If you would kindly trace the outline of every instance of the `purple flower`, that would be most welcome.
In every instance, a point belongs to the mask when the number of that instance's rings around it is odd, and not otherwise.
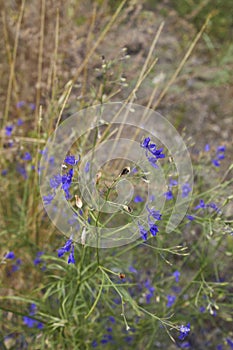
[[[168,190],[168,191],[164,193],[164,195],[166,198],[166,200],[170,200],[173,199],[173,194],[171,190]]]
[[[68,260],[68,264],[73,263],[71,264],[75,264],[74,251],[74,245],[72,245],[70,254],[69,255]]]
[[[183,184],[182,189],[182,198],[183,198],[187,197],[191,190],[191,188],[189,184],[188,183],[184,183],[186,184]]]
[[[148,146],[150,142],[150,138],[148,137],[146,138],[145,138],[141,145],[142,148],[148,149]]]
[[[67,200],[71,198],[71,196],[69,192],[69,189],[71,185],[73,174],[73,169],[70,169],[66,175],[65,173],[62,177],[62,189],[64,190],[65,194],[65,196]]]
[[[146,151],[146,156],[149,162],[154,168],[158,168],[158,165],[156,164],[158,159],[165,158],[165,154],[161,153],[163,152],[163,148],[157,149],[156,144],[150,143],[150,139],[148,136],[147,139],[146,137],[142,143],[141,142],[141,147],[145,149]],[[150,156],[149,157],[148,152],[152,154],[152,156]]]
[[[37,106],[33,103],[29,103],[29,106],[32,111],[34,111],[36,107]]]
[[[48,205],[51,204],[52,200],[53,200],[55,195],[54,194],[50,194],[46,196],[43,196],[43,199],[44,205]]]
[[[226,148],[226,146],[218,146],[217,151],[217,153],[221,152],[225,152]]]
[[[17,172],[22,175],[25,180],[28,178],[27,172],[24,165],[18,164],[17,163],[16,170]]]
[[[205,205],[204,200],[201,199],[199,205],[194,208],[195,209],[201,209],[206,208],[206,203]]]
[[[92,342],[92,347],[95,348],[99,345],[98,344],[96,340],[95,340],[93,341]]]
[[[15,257],[15,255],[13,251],[8,252],[5,256],[5,259],[8,259],[13,260]]]
[[[186,326],[182,325],[180,327],[180,332],[179,339],[181,340],[185,339],[185,337],[189,334],[190,330],[190,324],[189,322]]]
[[[16,103],[16,107],[19,108],[23,107],[25,105],[25,101],[19,101]]]
[[[203,313],[204,313],[206,309],[205,308],[204,306],[201,306],[199,309],[200,312]]]
[[[152,236],[156,236],[157,232],[159,231],[157,225],[154,224],[150,226],[150,231],[152,235]]]
[[[129,271],[133,273],[138,273],[138,272],[132,265],[130,266],[129,267]]]
[[[62,257],[65,253],[70,251],[72,243],[72,239],[68,239],[63,247],[62,247],[57,250],[58,254],[58,257]]]
[[[145,288],[147,289],[149,293],[146,294],[146,302],[149,303],[150,303],[150,301],[154,294],[155,288],[152,286],[151,285],[149,280],[146,280],[144,284]]]
[[[7,169],[3,169],[1,173],[2,176],[6,176],[8,172],[8,170]]]
[[[116,322],[114,317],[113,316],[109,316],[109,320],[111,323],[115,323]]]
[[[233,349],[233,342],[230,338],[226,338],[227,344],[230,345],[231,349]]]
[[[32,328],[36,325],[37,321],[27,316],[24,316],[23,319],[24,324],[29,328]]]
[[[28,326],[27,327],[31,328],[36,327],[39,329],[42,329],[43,327],[43,323],[40,322],[31,318],[32,317],[24,316],[23,319],[24,324]],[[30,306],[29,310],[29,314],[30,316],[34,316],[36,313],[37,308],[35,304],[33,302]]]
[[[208,144],[206,144],[204,150],[205,152],[209,152],[210,150],[210,145]]]
[[[217,167],[221,166],[220,165],[220,162],[218,160],[214,159],[213,158],[212,163],[213,165]]]
[[[50,179],[50,186],[51,188],[56,189],[61,185],[62,181],[62,176],[59,174],[55,175]]]
[[[137,195],[136,197],[135,195],[134,201],[135,203],[139,203],[144,201],[144,200],[141,196]]]
[[[186,217],[191,221],[193,221],[194,220],[194,216],[190,215],[187,214]]]
[[[159,209],[157,212],[156,210],[152,208],[150,209],[147,204],[146,208],[148,212],[148,216],[151,217],[152,217],[156,220],[161,220],[162,214],[160,214]]]
[[[14,126],[13,125],[9,125],[5,127],[5,135],[7,136],[11,136],[12,134],[12,133]]]
[[[215,203],[212,202],[212,203],[207,204],[206,207],[209,207],[213,209],[218,212],[220,211],[220,210]]]
[[[138,221],[139,230],[140,234],[142,238],[142,239],[146,241],[147,239],[147,231]]]
[[[34,265],[37,265],[43,262],[43,259],[41,259],[41,256],[45,253],[41,251],[42,252],[37,252],[36,257],[34,260]]]
[[[76,161],[75,156],[71,155],[70,155],[66,157],[64,161],[65,163],[70,165],[72,166],[77,165],[78,161],[79,163],[80,157]]]
[[[23,121],[20,117],[17,121],[17,126],[21,126],[23,123]]]
[[[22,160],[31,161],[32,159],[31,154],[28,152],[24,152],[26,153],[22,156]]]
[[[20,268],[21,263],[22,263],[21,259],[17,259],[16,262],[12,267],[12,272],[15,272],[19,270]]]
[[[176,299],[176,296],[174,295],[168,295],[167,298],[167,305],[166,305],[168,308],[172,306],[174,303]]]
[[[177,270],[175,271],[174,271],[172,275],[175,277],[175,280],[178,284],[180,276],[180,272]]]
[[[171,187],[179,185],[178,184],[178,182],[176,180],[172,179],[170,179],[169,186]]]
[[[85,165],[84,169],[85,173],[88,173],[90,169],[90,162],[87,162]]]

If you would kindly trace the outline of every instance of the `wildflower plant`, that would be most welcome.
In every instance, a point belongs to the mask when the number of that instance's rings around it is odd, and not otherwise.
[[[192,158],[192,148],[167,119],[153,109],[135,104],[134,100],[137,90],[153,67],[153,62],[149,64],[153,50],[148,53],[148,58],[134,90],[126,101],[110,103],[111,98],[117,95],[119,87],[127,87],[123,72],[111,73],[128,56],[125,48],[119,58],[111,61],[103,56],[98,74],[99,88],[92,87],[90,101],[83,100],[76,112],[63,121],[62,117],[72,87],[77,78],[67,84],[56,105],[56,86],[54,85],[47,113],[52,117],[55,111],[60,111],[58,119],[51,119],[49,131],[43,125],[44,111],[40,104],[39,88],[37,92],[37,103],[20,100],[14,106],[18,118],[11,121],[5,117],[2,132],[6,146],[16,154],[4,162],[1,174],[3,192],[7,199],[1,207],[2,216],[1,229],[2,250],[0,263],[1,273],[0,320],[2,325],[0,344],[5,349],[93,349],[149,349],[186,348],[225,349],[233,347],[233,336],[230,326],[232,319],[232,279],[230,265],[232,258],[232,218],[227,214],[233,198],[229,190],[232,185],[232,165],[228,166],[223,175],[219,175],[222,165],[226,164],[228,145],[209,145],[200,151],[199,158]],[[20,135],[26,123],[22,118],[23,113],[36,114],[37,134]],[[215,172],[216,179],[213,187],[206,181],[204,170]],[[122,1],[112,19],[118,16],[126,1]],[[200,172],[199,161],[210,166]],[[27,147],[28,137],[32,143],[32,147]],[[95,50],[91,49],[86,64]],[[111,90],[113,83],[117,85],[117,90]],[[218,333],[216,340],[214,331],[217,327]],[[51,79],[56,69],[55,62]],[[117,78],[112,81],[115,73]]]

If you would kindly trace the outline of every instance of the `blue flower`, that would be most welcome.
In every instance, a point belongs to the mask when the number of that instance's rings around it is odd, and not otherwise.
[[[180,276],[180,272],[177,270],[173,272],[173,276],[175,277],[175,280],[178,284]]]
[[[55,195],[54,194],[50,194],[46,196],[43,196],[43,199],[44,205],[48,205],[51,204],[52,200],[53,200]]]
[[[213,158],[212,163],[213,165],[217,167],[221,166],[220,165],[220,162],[218,160],[214,159]]]
[[[113,316],[109,316],[109,321],[113,323],[115,323],[116,322],[114,317]]]
[[[200,199],[200,201],[199,205],[194,208],[195,209],[201,209],[206,208],[206,203],[205,205],[204,200]]]
[[[187,219],[190,219],[188,220],[192,221],[194,220],[194,216],[186,214],[188,215],[186,215]]]
[[[14,126],[13,125],[9,125],[5,127],[5,135],[7,136],[11,136],[12,134],[12,133]]]
[[[180,327],[180,332],[179,339],[181,340],[185,339],[185,337],[189,334],[190,330],[190,324],[189,322],[186,326],[182,325]]]
[[[24,160],[28,161],[32,160],[31,154],[28,152],[24,152],[26,153],[22,156],[22,160]]]
[[[33,328],[37,323],[37,321],[27,316],[24,316],[23,319],[24,324],[29,328]]]
[[[163,152],[163,148],[157,149],[157,148],[156,144],[150,143],[150,138],[148,137],[144,139],[145,140],[141,143],[141,147],[145,149],[146,151],[146,156],[149,162],[154,168],[158,168],[158,165],[156,164],[158,159],[165,158],[165,154],[161,153]],[[149,156],[148,152],[152,154],[152,156]]]
[[[34,260],[34,265],[37,265],[43,262],[43,259],[41,259],[41,256],[45,253],[42,251],[38,252],[37,251],[36,258]]]
[[[29,105],[30,109],[34,111],[36,107],[34,103],[29,103]]]
[[[204,152],[209,152],[210,150],[210,145],[208,144],[206,144],[204,150],[206,151]]]
[[[176,296],[174,295],[168,295],[167,298],[167,305],[166,305],[168,308],[172,306],[174,303],[176,299]]]
[[[66,175],[65,173],[62,177],[62,189],[64,190],[65,194],[65,196],[67,200],[71,198],[71,196],[69,192],[69,189],[71,185],[73,174],[73,169],[70,169]]]
[[[40,322],[31,318],[32,317],[24,316],[23,319],[24,324],[28,326],[26,327],[33,328],[35,325],[38,329],[42,329],[43,327],[43,323]],[[29,314],[30,316],[34,316],[36,314],[37,308],[35,304],[33,303],[32,303],[29,308]]]
[[[147,289],[149,293],[147,293],[145,297],[146,297],[146,302],[149,303],[150,303],[151,298],[155,295],[154,294],[155,288],[152,286],[151,285],[149,280],[146,280],[144,284],[145,288]]]
[[[135,203],[139,203],[144,201],[144,200],[140,195],[136,195],[138,196],[135,196],[134,201]]]
[[[129,267],[129,271],[133,273],[138,273],[138,272],[132,265],[130,266]]]
[[[159,231],[157,226],[158,225],[154,224],[150,226],[150,231],[152,235],[152,236],[156,236],[157,232]]]
[[[62,247],[57,250],[58,254],[58,257],[62,257],[65,253],[70,251],[72,243],[72,239],[68,239],[63,247]]]
[[[176,180],[172,179],[170,179],[169,186],[170,187],[177,186],[178,184],[178,182]]]
[[[230,345],[231,349],[233,349],[233,342],[230,338],[226,338],[227,344]]]
[[[218,146],[217,151],[217,153],[221,152],[225,152],[226,148],[226,146]]]
[[[17,126],[21,126],[23,123],[23,121],[20,117],[17,121]]]
[[[55,175],[50,179],[50,186],[51,188],[56,189],[61,185],[62,181],[62,176],[59,174]]]
[[[164,195],[166,198],[166,200],[170,200],[173,199],[173,194],[171,190],[168,190],[168,191],[164,193]]]
[[[18,101],[16,104],[16,107],[19,108],[23,107],[26,103],[25,101],[21,100],[22,101]]]
[[[191,190],[191,188],[189,184],[187,183],[186,183],[182,185],[182,198],[183,198],[187,197]]]
[[[6,176],[8,172],[8,170],[7,169],[3,169],[1,173],[2,176]]]
[[[13,260],[15,257],[15,255],[13,251],[8,252],[5,256],[5,259],[8,259]]]
[[[203,313],[205,312],[206,308],[203,306],[202,305],[199,309],[200,312]]]
[[[16,171],[20,173],[26,181],[27,177],[28,178],[27,172],[24,165],[18,164],[17,163],[16,170]]]
[[[141,145],[142,148],[148,149],[149,144],[150,142],[150,138],[148,137],[146,138],[145,138]]]
[[[146,208],[148,212],[148,216],[151,217],[152,217],[156,220],[161,220],[162,214],[160,214],[159,210],[156,210],[153,208],[150,209],[147,204]]]
[[[92,342],[92,347],[94,348],[98,346],[98,344],[96,340],[95,340],[93,341]]]
[[[21,263],[22,263],[21,259],[17,259],[16,262],[12,267],[12,272],[15,272],[19,270],[20,268]]]
[[[68,264],[73,263],[71,264],[75,264],[74,251],[74,245],[72,245],[70,254],[69,255],[68,260]]]
[[[79,156],[79,159],[75,159],[75,156],[74,155],[70,155],[66,157],[64,161],[65,163],[70,165],[72,166],[77,165],[78,161],[79,163],[80,158]]]
[[[147,239],[147,231],[138,221],[139,230],[140,234],[142,238],[142,239],[146,241]]]
[[[87,162],[85,165],[84,169],[85,173],[88,173],[90,169],[90,162]]]

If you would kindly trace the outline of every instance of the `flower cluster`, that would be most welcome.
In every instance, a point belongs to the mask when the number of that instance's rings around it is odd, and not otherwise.
[[[217,147],[216,151],[216,155],[214,159],[212,160],[212,164],[217,167],[221,166],[220,165],[220,161],[224,159],[225,157],[225,153],[226,147],[224,146],[221,146]]]
[[[157,226],[154,221],[161,220],[162,215],[161,215],[159,211],[157,211],[153,208],[149,208],[148,204],[146,207],[146,208],[148,212],[148,222],[149,230],[152,236],[156,236],[157,232],[159,231]],[[138,222],[139,231],[142,238],[142,239],[146,241],[147,240],[147,236],[148,230],[142,225]]]
[[[226,148],[225,146],[218,146],[215,152],[215,156],[213,160],[212,158],[212,163],[215,167],[219,167],[220,165],[220,161],[221,161],[225,158],[225,154]],[[204,149],[206,153],[210,151],[210,147],[209,144],[206,144]]]
[[[200,199],[199,205],[198,205],[193,209],[202,209],[211,208],[218,213],[220,212],[220,210],[215,203],[211,202],[213,203],[205,204],[204,200]]]
[[[184,340],[187,335],[189,334],[190,330],[190,324],[189,322],[186,326],[182,325],[180,327],[180,333],[179,338],[180,340]]]
[[[149,162],[154,168],[158,168],[157,161],[158,159],[165,158],[165,154],[163,152],[163,148],[157,149],[157,148],[156,144],[152,143],[151,142],[150,137],[148,137],[144,139],[145,140],[141,143],[141,147],[145,149],[146,151],[146,156]]]
[[[17,258],[19,259],[16,259],[14,264],[13,264],[11,268],[11,272],[15,272],[19,270],[20,268],[20,266],[22,263],[21,259]],[[6,259],[13,260],[17,257],[15,257],[15,253],[13,251],[9,251],[4,257]],[[9,273],[10,275],[10,272]]]
[[[43,196],[43,200],[45,205],[46,205],[50,204],[55,196],[56,192],[54,191],[57,189],[61,186],[65,194],[65,198],[68,200],[72,198],[72,197],[69,190],[71,186],[74,172],[74,168],[70,168],[65,174],[61,175],[62,174],[57,174],[50,178],[50,187],[54,190],[53,194],[48,194],[47,196]],[[77,165],[80,159],[80,157],[76,160],[74,155],[70,155],[65,158],[64,162],[69,165],[73,166]]]
[[[24,324],[28,327],[30,328],[34,328],[35,327],[39,329],[42,329],[44,327],[43,323],[36,320],[28,316],[24,316],[23,319]],[[30,306],[29,310],[29,314],[30,316],[34,316],[36,313],[37,308],[35,304],[33,302]]]
[[[71,264],[75,264],[74,251],[74,245],[72,239],[68,239],[70,240],[67,240],[63,247],[62,247],[57,250],[58,254],[58,257],[63,257],[64,254],[68,252],[70,252],[68,259],[68,264],[73,263]]]

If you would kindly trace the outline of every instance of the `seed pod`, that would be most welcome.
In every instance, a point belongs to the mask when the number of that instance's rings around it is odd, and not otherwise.
[[[127,167],[123,168],[123,169],[120,175],[121,176],[127,175],[130,171],[130,167]]]
[[[96,175],[96,184],[98,184],[100,179],[102,175],[101,171],[100,173],[99,171]]]
[[[75,197],[76,203],[75,203],[78,208],[81,209],[83,205],[83,203],[79,196],[77,195],[75,195]]]
[[[128,212],[131,213],[133,211],[132,208],[126,205],[123,205],[123,209]]]

